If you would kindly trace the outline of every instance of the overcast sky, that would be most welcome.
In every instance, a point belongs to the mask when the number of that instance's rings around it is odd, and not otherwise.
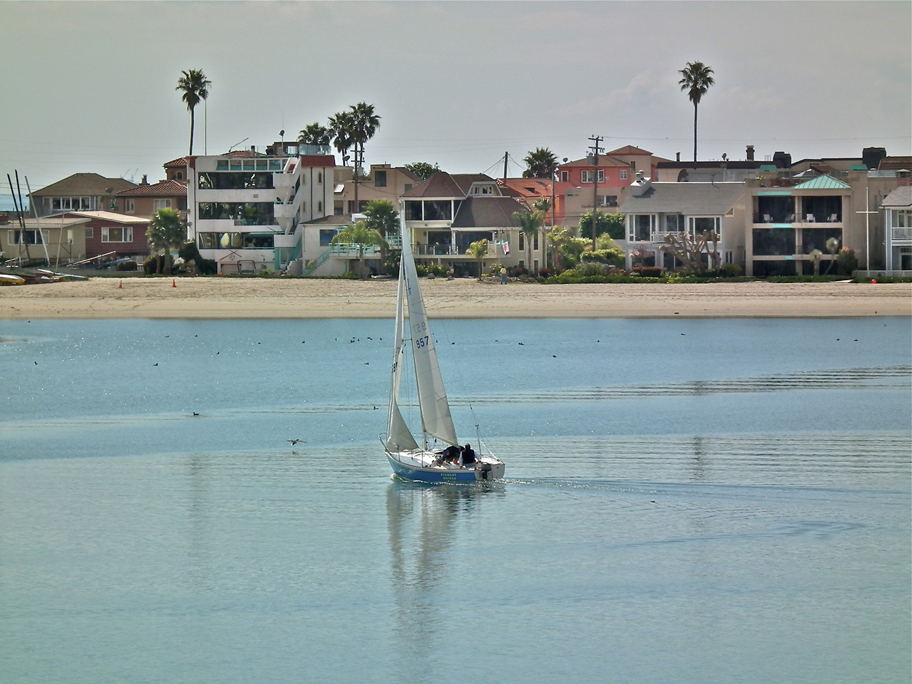
[[[713,67],[716,81],[699,106],[699,158],[743,159],[750,143],[761,160],[782,149],[794,158],[859,156],[864,146],[883,146],[892,155],[909,155],[912,108],[912,2],[637,2],[366,2],[0,2],[0,179],[17,169],[37,189],[77,172],[94,172],[111,177],[163,179],[162,163],[188,153],[190,117],[175,88],[182,69],[202,69],[212,82],[205,119],[203,104],[198,107],[194,153],[220,153],[243,140],[261,150],[285,131],[285,140],[295,138],[301,128],[363,100],[374,105],[382,125],[365,149],[367,163],[428,161],[448,171],[502,173],[504,151],[516,159],[509,175],[520,176],[523,156],[536,147],[547,146],[560,158],[584,157],[590,135],[601,135],[608,150],[632,143],[667,158],[693,158],[693,106],[677,84],[686,61],[701,61]]]

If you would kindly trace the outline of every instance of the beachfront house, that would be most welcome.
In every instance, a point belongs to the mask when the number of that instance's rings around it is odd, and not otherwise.
[[[150,219],[102,211],[87,211],[83,212],[66,212],[50,216],[25,219],[25,231],[21,229],[18,221],[10,221],[8,215],[3,214],[5,223],[0,223],[0,249],[4,258],[14,260],[22,264],[47,262],[53,265],[87,265],[129,259],[134,259],[140,262],[151,252],[145,230]]]
[[[909,179],[907,170],[903,178],[907,184],[897,187],[884,198],[882,205],[885,213],[886,235],[886,270],[888,274],[909,277],[912,273],[912,186],[908,185]]]
[[[76,173],[66,178],[39,189],[35,189],[29,194],[30,204],[39,216],[58,214],[68,211],[118,211],[116,196],[120,191],[135,187],[134,183],[121,178],[107,178],[95,173]],[[21,189],[25,191],[24,183]]]
[[[475,275],[478,270],[478,262],[468,252],[470,244],[484,239],[488,240],[488,250],[482,261],[483,269],[495,264],[507,266],[520,266],[536,272],[543,262],[541,239],[537,233],[526,250],[526,240],[512,214],[529,209],[514,196],[505,196],[495,180],[484,174],[451,174],[439,172],[402,195],[406,224],[410,230],[415,258],[418,264],[435,264],[458,275]],[[527,250],[531,255],[531,262],[527,264]]]
[[[302,272],[303,224],[326,215],[332,206],[334,159],[328,146],[288,145],[279,150],[271,149],[272,154],[258,153],[255,148],[218,155],[187,157],[188,202],[187,215],[188,238],[195,241],[202,257],[217,261],[219,273],[258,273],[269,270],[294,274]]]
[[[827,175],[816,175],[810,170],[811,176],[784,177],[771,170],[770,175],[762,175],[746,182],[751,214],[751,228],[746,233],[746,274],[764,277],[779,275],[805,275],[814,273],[815,250],[821,253],[819,260],[829,269],[828,261],[836,257],[827,247],[828,240],[835,238],[839,248],[846,246],[844,232],[850,219],[852,189],[847,183]]]
[[[666,235],[682,236],[686,234],[692,237],[709,230],[720,236],[717,249],[721,263],[744,265],[743,215],[747,211],[744,200],[745,188],[744,183],[668,182],[654,182],[640,173],[629,189],[630,196],[620,205],[620,210],[625,216],[626,240],[626,269],[636,266],[655,266],[669,270],[676,270],[680,265],[673,256],[662,251]]]

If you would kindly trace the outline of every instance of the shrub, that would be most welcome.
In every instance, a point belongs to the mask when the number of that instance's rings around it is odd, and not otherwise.
[[[858,268],[858,260],[853,249],[843,247],[838,253],[836,260],[838,273],[842,275],[850,275]]]
[[[143,270],[146,275],[153,275],[157,273],[161,270],[161,260],[164,258],[160,255],[151,255],[143,263]]]
[[[121,271],[138,271],[138,266],[136,261],[132,259],[121,263],[116,266],[116,270]]]
[[[631,275],[635,274],[644,277],[648,277],[657,278],[662,276],[663,269],[660,267],[650,267],[642,266],[633,268]]]
[[[722,277],[730,278],[743,276],[743,271],[740,265],[731,263],[723,264],[721,271]]]

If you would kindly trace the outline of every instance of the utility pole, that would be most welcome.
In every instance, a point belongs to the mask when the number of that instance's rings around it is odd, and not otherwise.
[[[864,211],[856,211],[856,213],[865,214],[866,220],[866,247],[865,251],[866,255],[866,270],[870,276],[870,242],[869,238],[870,228],[870,215],[879,213],[876,211],[869,211],[869,186],[866,184],[866,205]]]
[[[503,178],[505,182],[507,178],[508,165],[508,161],[509,155],[508,151],[506,151],[504,157],[504,167]]]
[[[593,173],[593,200],[592,229],[593,251],[596,251],[597,224],[598,214],[598,203],[597,199],[599,154],[605,150],[598,144],[605,138],[593,135],[588,139],[594,143],[589,148],[591,151],[589,156],[593,161],[594,168]]]

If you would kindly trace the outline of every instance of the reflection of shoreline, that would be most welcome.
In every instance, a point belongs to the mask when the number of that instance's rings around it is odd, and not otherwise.
[[[461,580],[452,575],[449,553],[457,527],[469,525],[482,496],[505,492],[501,487],[471,486],[430,486],[393,480],[387,489],[387,515],[391,552],[392,588],[396,609],[394,632],[398,651],[413,672],[401,673],[402,681],[418,682],[430,680],[433,672],[431,660],[433,651],[427,647],[429,643],[437,643],[448,635],[446,616],[442,614],[435,596],[436,592]]]

